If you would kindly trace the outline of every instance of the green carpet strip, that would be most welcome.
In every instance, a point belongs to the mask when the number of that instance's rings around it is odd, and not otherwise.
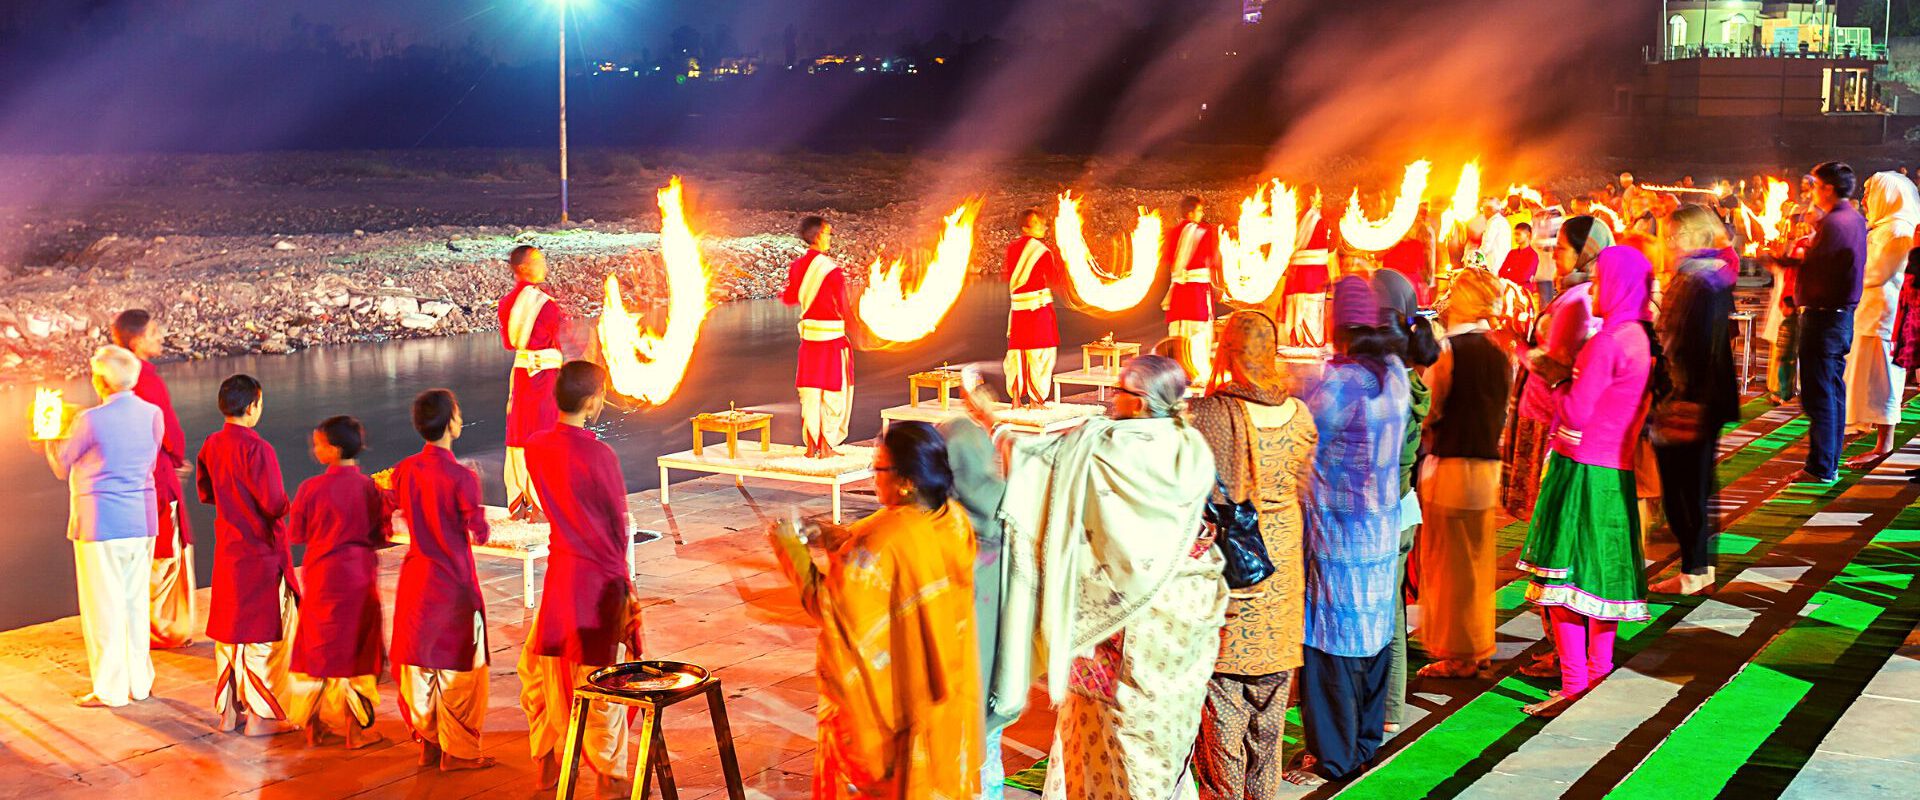
[[[1485,693],[1468,702],[1403,748],[1394,758],[1353,782],[1338,796],[1355,798],[1450,797],[1464,790],[1541,729],[1546,721],[1526,716],[1519,706],[1545,698],[1553,679],[1530,679],[1513,672]],[[1843,469],[1841,480],[1830,487],[1790,485],[1721,534],[1751,539],[1754,545],[1736,553],[1721,553],[1719,570],[1730,577],[1749,566],[1859,480],[1862,473]],[[1620,625],[1615,663],[1624,663],[1682,619],[1702,598],[1650,599],[1648,623]],[[1718,472],[1723,486],[1748,473],[1805,434],[1806,420],[1797,418],[1719,463]],[[1903,442],[1914,435],[1916,402],[1908,404],[1897,439]],[[1850,449],[1850,455],[1865,450],[1865,441]]]

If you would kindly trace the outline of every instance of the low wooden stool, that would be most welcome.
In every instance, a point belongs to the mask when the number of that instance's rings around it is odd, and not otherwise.
[[[1115,341],[1110,334],[1100,340],[1082,345],[1084,369],[1090,371],[1098,370],[1111,372],[1117,374],[1121,367],[1122,361],[1128,357],[1140,355],[1140,343]]]
[[[727,458],[738,459],[737,441],[740,433],[756,430],[760,432],[761,447],[763,452],[770,451],[770,422],[773,417],[772,413],[741,411],[732,408],[728,411],[697,414],[692,420],[693,438],[693,453],[700,456],[703,452],[702,432],[724,433],[726,439]]]
[[[920,402],[920,391],[924,388],[937,392],[940,407],[943,411],[949,408],[953,389],[961,386],[963,382],[962,374],[957,370],[942,368],[910,375],[910,399],[909,406],[917,407]]]
[[[655,772],[659,777],[662,797],[666,800],[679,800],[660,719],[664,708],[702,695],[706,698],[716,740],[729,800],[745,800],[743,780],[731,737],[720,680],[711,676],[705,668],[680,662],[651,660],[618,664],[595,671],[588,678],[587,685],[575,688],[573,709],[562,757],[562,770],[555,796],[561,800],[572,799],[578,777],[579,747],[585,733],[590,704],[600,702],[640,709],[638,755],[632,800],[646,800]]]

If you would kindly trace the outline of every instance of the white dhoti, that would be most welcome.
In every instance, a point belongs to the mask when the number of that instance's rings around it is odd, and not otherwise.
[[[294,682],[299,684],[288,701],[289,720],[304,727],[317,719],[328,730],[344,731],[350,728],[364,730],[373,725],[379,700],[376,675],[362,675],[349,678],[317,678],[294,673]]]
[[[1173,320],[1168,322],[1169,336],[1178,337],[1185,341],[1186,347],[1182,363],[1188,370],[1194,383],[1205,384],[1211,376],[1211,358],[1214,347],[1213,343],[1214,323],[1210,320]]]
[[[1008,350],[1004,363],[1009,397],[1014,404],[1043,404],[1047,402],[1052,393],[1053,373],[1057,358],[1057,347]]]
[[[564,744],[571,720],[574,688],[586,684],[589,676],[601,667],[576,663],[561,657],[539,655],[524,647],[517,665],[517,673],[522,685],[520,700],[528,719],[530,752],[533,759],[539,761],[554,755]],[[623,780],[628,777],[627,749],[628,719],[625,708],[596,702],[588,708],[581,747],[591,768],[601,776]],[[530,643],[535,638],[530,631],[527,638]]]
[[[149,697],[154,678],[149,646],[149,598],[148,587],[153,539],[144,537],[91,542],[73,542],[81,625],[93,695],[103,704],[114,708]]]
[[[847,382],[841,391],[831,391],[817,388],[801,387],[798,391],[803,429],[803,442],[810,448],[818,444],[835,449],[847,439],[850,429],[850,412],[853,387],[852,382]]]
[[[172,513],[162,515],[172,529],[161,529],[159,536],[174,538],[173,558],[152,558],[148,588],[150,600],[150,647],[157,649],[184,647],[193,642],[197,615],[196,584],[192,542],[182,535],[180,528],[180,515],[185,512],[176,501]]]
[[[1848,390],[1846,417],[1848,426],[1866,426],[1893,425],[1899,422],[1899,398],[1905,383],[1906,370],[1893,364],[1891,357],[1891,344],[1887,339],[1870,336],[1857,338],[1846,360],[1845,380]]]
[[[298,679],[290,669],[292,638],[298,627],[297,601],[284,582],[280,586],[282,638],[278,641],[262,643],[232,643],[214,642],[214,659],[216,668],[215,709],[220,715],[224,730],[233,730],[243,721],[242,715],[250,715],[262,720],[289,721],[288,709],[293,695],[309,689],[306,681]]]
[[[488,703],[488,671],[485,649],[484,621],[476,612],[474,668],[469,670],[433,669],[402,664],[397,671],[402,713],[418,740],[437,744],[445,754],[462,759],[476,759],[481,756],[480,738]]]
[[[506,507],[516,513],[525,508],[539,508],[540,504],[526,464],[524,449],[519,447],[507,447],[505,459],[503,463],[503,480],[505,485],[507,500]]]
[[[1324,347],[1328,342],[1325,327],[1326,294],[1317,292],[1287,294],[1285,301],[1285,319],[1281,339],[1282,344],[1298,347]]]

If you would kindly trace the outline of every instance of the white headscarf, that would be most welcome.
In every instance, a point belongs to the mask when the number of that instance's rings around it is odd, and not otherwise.
[[[1862,298],[1856,312],[1856,336],[1874,336],[1890,340],[1908,251],[1912,249],[1916,226],[1920,224],[1920,191],[1910,179],[1895,172],[1878,172],[1866,181],[1864,209],[1868,224],[1868,256],[1865,269]]]

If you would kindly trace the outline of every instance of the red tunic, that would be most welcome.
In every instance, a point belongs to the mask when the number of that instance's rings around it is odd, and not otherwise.
[[[1006,252],[1004,269],[1008,277],[1013,307],[1009,315],[1008,349],[1019,350],[1050,348],[1058,346],[1058,330],[1052,298],[1052,288],[1063,285],[1063,273],[1056,255],[1041,239],[1023,235],[1010,244]],[[1026,255],[1030,246],[1035,254],[1030,259]]]
[[[796,387],[841,391],[852,381],[849,343],[844,334],[848,305],[844,271],[823,253],[810,249],[789,265],[789,279],[782,298],[786,305],[803,307],[796,379]],[[808,282],[809,272],[816,273],[814,281]],[[816,271],[815,261],[823,262]]]
[[[531,439],[526,448],[529,474],[552,525],[547,572],[535,628],[537,639],[529,643],[537,655],[562,657],[579,664],[604,666],[616,663],[618,645],[626,639],[631,582],[627,568],[625,538],[628,516],[625,485],[616,454],[590,431],[563,423]]]
[[[1209,321],[1213,320],[1212,299],[1212,281],[1223,269],[1219,231],[1215,227],[1182,220],[1167,236],[1163,245],[1162,264],[1172,277],[1166,308],[1166,321]]]
[[[293,501],[287,527],[289,543],[306,545],[302,571],[303,601],[291,658],[291,669],[313,677],[347,678],[378,673],[382,653],[382,610],[376,579],[378,564],[377,550],[388,543],[392,512],[373,480],[363,475],[356,466],[335,466],[301,484]]]
[[[480,666],[473,660],[476,646],[475,613],[484,614],[485,604],[480,590],[471,545],[486,543],[488,535],[478,475],[457,461],[451,451],[427,443],[421,452],[401,461],[393,470],[393,496],[409,528],[410,546],[402,564],[396,595],[391,656],[394,663],[431,669],[470,670]]]
[[[133,390],[136,396],[158,407],[163,417],[164,433],[154,472],[158,518],[160,535],[155,541],[154,558],[163,559],[177,557],[175,523],[177,517],[178,537],[190,543],[190,527],[187,514],[176,514],[173,505],[184,498],[178,469],[186,464],[184,433],[171,403],[169,390],[151,363],[142,361],[141,373]]]
[[[1305,239],[1299,243],[1291,259],[1284,281],[1283,293],[1287,295],[1300,294],[1324,294],[1329,290],[1330,256],[1333,245],[1331,226],[1318,209],[1310,209],[1302,220]]]
[[[1524,287],[1531,288],[1539,263],[1539,253],[1530,247],[1511,249],[1498,270],[1499,277]]]
[[[297,580],[289,568],[290,561],[282,526],[289,504],[275,450],[251,428],[229,423],[207,438],[197,454],[196,481],[200,502],[214,505],[216,513],[214,563],[207,635],[215,641],[229,644],[270,643],[282,640],[280,585],[283,579],[297,592]]]
[[[1431,283],[1427,274],[1429,266],[1429,244],[1421,239],[1407,238],[1398,243],[1382,256],[1383,267],[1400,273],[1405,276],[1415,289],[1417,304],[1423,307],[1431,304]]]
[[[521,281],[501,300],[498,310],[503,347],[510,351],[525,352],[531,355],[517,355],[511,378],[505,444],[510,447],[522,447],[528,438],[552,426],[559,419],[553,391],[562,357],[560,353],[568,319],[565,310],[540,286]],[[526,319],[515,322],[513,311],[522,294],[530,290],[547,299],[545,303],[536,303],[534,295],[529,297],[528,309],[539,308],[526,314]],[[544,358],[547,364],[529,363]]]

